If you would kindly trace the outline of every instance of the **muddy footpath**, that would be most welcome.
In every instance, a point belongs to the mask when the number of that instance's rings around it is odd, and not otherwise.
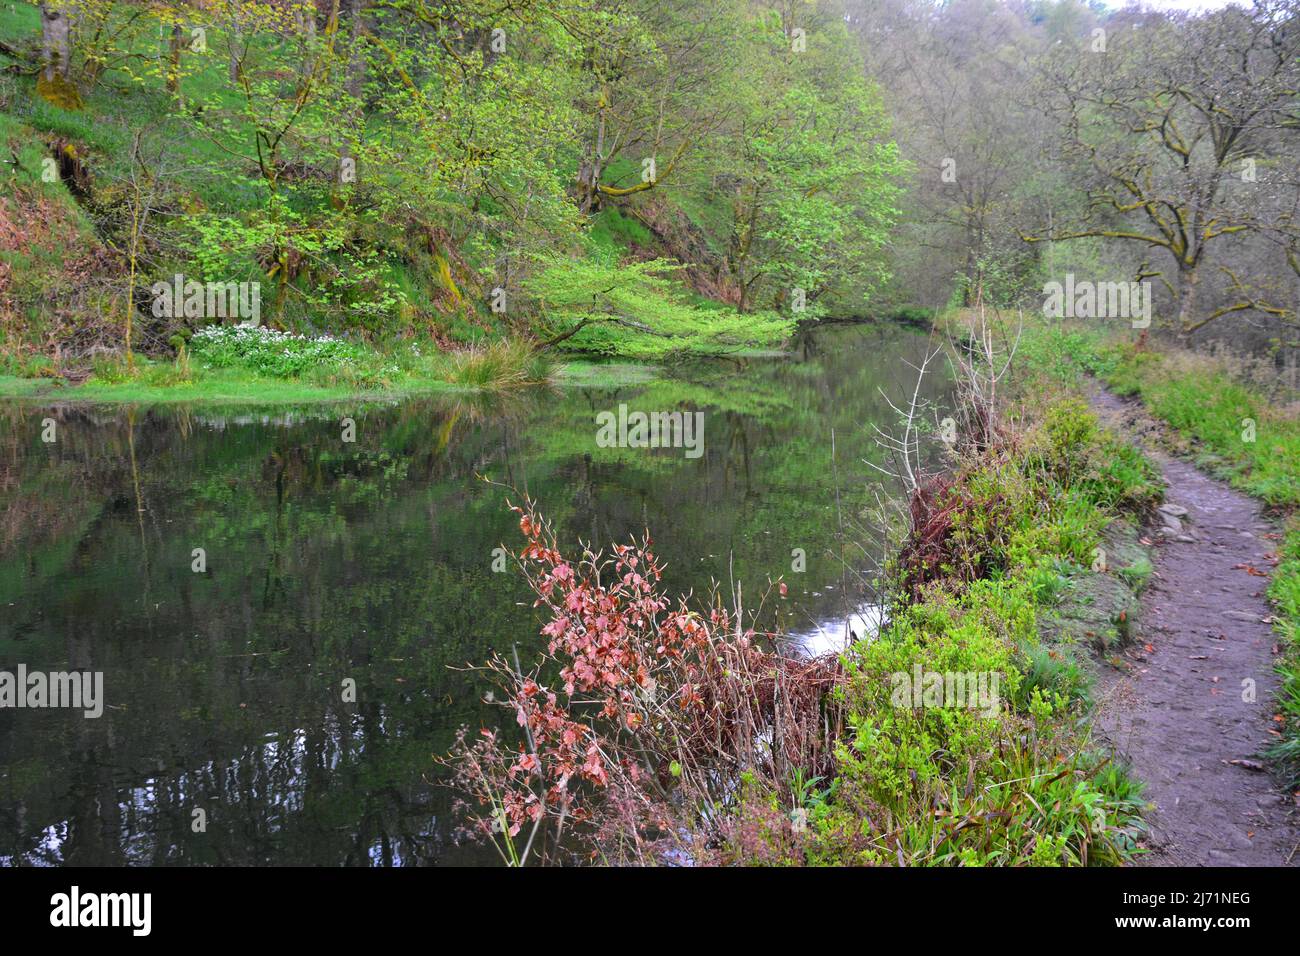
[[[1134,775],[1145,782],[1144,798],[1153,805],[1141,865],[1300,866],[1300,798],[1277,788],[1261,752],[1276,741],[1274,695],[1279,682],[1273,667],[1280,649],[1265,591],[1279,543],[1277,528],[1265,517],[1260,503],[1165,451],[1162,429],[1136,404],[1096,388],[1089,400],[1102,419],[1141,447],[1162,470],[1167,484],[1164,504],[1147,536],[1155,546],[1155,575],[1142,597],[1136,638],[1121,655],[1119,668],[1103,667],[1095,728],[1102,739],[1131,761]]]

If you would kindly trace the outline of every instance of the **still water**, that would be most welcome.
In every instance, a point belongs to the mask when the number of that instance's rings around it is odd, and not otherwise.
[[[512,716],[480,702],[485,686],[462,667],[517,644],[526,660],[541,623],[516,572],[494,573],[494,549],[521,541],[499,482],[533,495],[568,547],[580,538],[603,546],[648,528],[665,563],[668,591],[706,593],[712,581],[754,596],[783,574],[789,587],[778,623],[805,644],[821,649],[841,640],[847,619],[871,619],[854,569],[873,545],[859,525],[875,474],[862,460],[882,460],[871,426],[895,424],[881,389],[897,401],[911,393],[926,337],[894,328],[846,325],[802,335],[788,357],[679,364],[658,380],[619,388],[567,387],[498,400],[452,399],[256,409],[0,405],[0,670],[103,672],[103,715],[95,720],[68,709],[0,709],[0,865],[277,864],[389,866],[495,862],[492,850],[453,842],[452,799],[433,757],[446,751],[458,725],[510,724]],[[622,403],[637,411],[704,411],[704,452],[599,447],[595,416]],[[56,441],[42,441],[42,419],[56,419]],[[941,404],[946,385],[933,380],[924,391]],[[355,442],[343,442],[343,418],[355,422]],[[806,554],[806,571],[793,572],[796,548]],[[356,702],[343,700],[348,679],[355,682]]]

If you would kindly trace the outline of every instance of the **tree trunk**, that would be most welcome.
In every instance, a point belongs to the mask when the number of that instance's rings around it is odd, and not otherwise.
[[[366,64],[361,51],[361,38],[364,32],[364,0],[343,0],[343,11],[348,21],[350,42],[345,84],[345,89],[352,98],[360,100],[363,92]]]
[[[52,82],[56,77],[67,80],[70,64],[70,33],[71,23],[65,11],[41,3],[40,10],[43,47],[43,77]]]
[[[962,306],[968,308],[975,304],[975,294],[977,282],[977,265],[973,249],[968,242],[963,269],[964,280],[962,295]]]
[[[578,201],[580,212],[586,216],[599,209],[600,201],[599,183],[603,172],[605,139],[606,135],[606,92],[602,90],[597,116],[594,141],[580,164],[578,174]]]
[[[231,14],[227,31],[228,55],[228,77],[231,84],[236,85],[240,82],[241,74],[241,58],[243,35],[242,25],[237,15]]]
[[[1193,267],[1189,269],[1180,269],[1179,279],[1178,310],[1178,333],[1181,338],[1189,335],[1192,327],[1196,320],[1197,290],[1199,275],[1197,268]]]
[[[362,37],[364,33],[364,12],[365,0],[342,0],[342,11],[348,22],[350,40],[344,86],[350,101],[349,130],[345,131],[344,139],[339,151],[339,184],[352,183],[356,181],[355,155],[347,136],[354,134],[360,136],[364,120],[364,112],[362,101],[366,71],[366,64],[362,49]]]
[[[310,9],[296,8],[294,15],[297,25],[304,55],[299,67],[300,76],[305,77],[312,71],[316,54],[314,43],[317,33],[316,11],[314,5]]]
[[[71,20],[67,11],[42,3],[40,7],[42,34],[42,67],[37,79],[37,92],[47,101],[64,109],[77,110],[83,106],[79,91],[69,78],[71,62]]]
[[[174,95],[180,92],[180,74],[182,50],[184,43],[184,27],[179,23],[173,23],[171,37],[169,43],[169,63],[166,81],[166,91]]]
[[[584,215],[589,214],[593,205],[594,191],[592,184],[594,177],[594,168],[592,162],[588,159],[584,158],[580,163],[577,175],[577,195],[579,211]]]

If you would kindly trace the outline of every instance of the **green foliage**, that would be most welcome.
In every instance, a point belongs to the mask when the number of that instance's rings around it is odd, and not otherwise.
[[[348,10],[330,29],[307,30],[293,12],[245,1],[226,11],[186,10],[183,27],[204,29],[205,43],[166,47],[177,13],[172,7],[74,0],[73,72],[85,109],[54,106],[24,78],[0,93],[0,121],[20,112],[35,131],[72,142],[90,177],[81,187],[109,249],[138,248],[129,231],[143,221],[137,289],[179,273],[204,281],[262,281],[267,319],[277,327],[374,343],[430,334],[440,342],[472,343],[531,327],[552,336],[592,319],[564,348],[610,355],[650,356],[769,349],[781,343],[797,318],[863,310],[864,297],[883,278],[883,257],[902,168],[878,91],[865,78],[857,41],[834,11],[805,11],[808,48],[794,52],[789,27],[775,11],[732,0],[717,4],[597,6],[586,0],[532,0],[504,11],[458,7],[453,33],[428,23],[425,7],[407,0],[364,9],[365,30],[353,31]],[[31,283],[32,313],[60,296],[55,283],[36,283],[44,265],[15,256],[20,287]],[[505,321],[487,307],[497,285],[515,302],[532,297],[542,310]],[[34,8],[24,5],[0,22],[5,39],[29,32]],[[638,259],[670,252],[697,269],[689,280],[675,266],[623,261],[634,251]],[[259,373],[301,375],[291,358],[269,359]],[[593,192],[573,198],[574,172],[594,169]],[[31,174],[43,152],[25,132],[21,157]],[[106,279],[103,299],[121,301],[125,273]],[[353,375],[324,356],[320,376],[332,380]],[[34,322],[23,334],[33,343],[50,339]],[[508,39],[505,51],[479,40],[500,32]],[[659,178],[645,179],[645,160],[656,160]],[[69,243],[78,252],[92,239],[89,230]]]
[[[879,639],[856,647],[847,660],[852,680],[848,696],[852,737],[838,752],[839,785],[829,804],[815,814],[816,840],[812,855],[816,861],[921,865],[1064,865],[1118,863],[1132,855],[1138,807],[1098,783],[1098,760],[1074,750],[1068,715],[1083,695],[1079,673],[1033,649],[1022,656],[993,625],[1008,595],[993,597],[976,587],[960,599],[938,593],[898,615]],[[1001,674],[1005,704],[993,712],[957,707],[913,706],[890,699],[895,673],[911,673],[918,662],[926,672],[980,672]]]
[[[821,862],[987,865],[1119,864],[1135,855],[1141,808],[1137,787],[1122,772],[1080,749],[1073,725],[1089,704],[1090,678],[1070,646],[1042,642],[1040,624],[1060,595],[1068,568],[1089,565],[1102,532],[1113,517],[1141,508],[1147,497],[1131,492],[1122,469],[1117,477],[1095,467],[1115,450],[1116,441],[1078,401],[1064,400],[1045,409],[1041,423],[1004,449],[992,449],[960,470],[940,506],[951,519],[942,574],[911,600],[898,603],[879,635],[855,645],[843,658],[851,679],[846,697],[852,736],[838,751],[837,793],[817,813],[813,858]],[[900,674],[997,675],[1000,697],[995,707],[964,706],[948,697],[932,702],[896,694]]]
[[[845,25],[828,16],[807,30],[807,51],[793,53],[786,27],[773,12],[758,19],[745,62],[746,85],[739,99],[742,118],[723,141],[718,164],[736,184],[727,258],[741,288],[743,309],[756,302],[782,308],[798,288],[808,295],[811,318],[821,311],[862,314],[867,297],[887,279],[882,252],[898,213],[899,180],[906,168],[890,135],[890,120],[876,88],[864,79]]]
[[[705,308],[691,302],[672,277],[682,266],[663,260],[622,263],[599,255],[581,259],[549,259],[523,286],[537,302],[536,332],[545,340],[561,340],[564,348],[629,357],[658,358],[677,353],[714,353],[779,343],[793,331],[794,320],[771,313],[743,314],[727,308]]]

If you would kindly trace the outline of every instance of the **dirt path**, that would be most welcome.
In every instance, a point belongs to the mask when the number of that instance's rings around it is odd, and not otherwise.
[[[1164,472],[1167,504],[1187,509],[1158,534],[1153,583],[1143,596],[1137,639],[1126,654],[1127,672],[1110,671],[1101,681],[1097,723],[1102,736],[1131,758],[1135,775],[1146,782],[1145,798],[1155,804],[1145,865],[1300,866],[1300,811],[1291,795],[1276,790],[1258,755],[1274,738],[1270,733],[1277,680],[1273,670],[1276,636],[1266,618],[1272,613],[1264,595],[1268,581],[1244,569],[1270,570],[1269,555],[1279,548],[1257,502],[1156,447],[1157,428],[1139,407],[1098,389],[1091,402],[1103,419],[1133,436]],[[1248,698],[1246,681],[1254,681],[1254,703]]]

